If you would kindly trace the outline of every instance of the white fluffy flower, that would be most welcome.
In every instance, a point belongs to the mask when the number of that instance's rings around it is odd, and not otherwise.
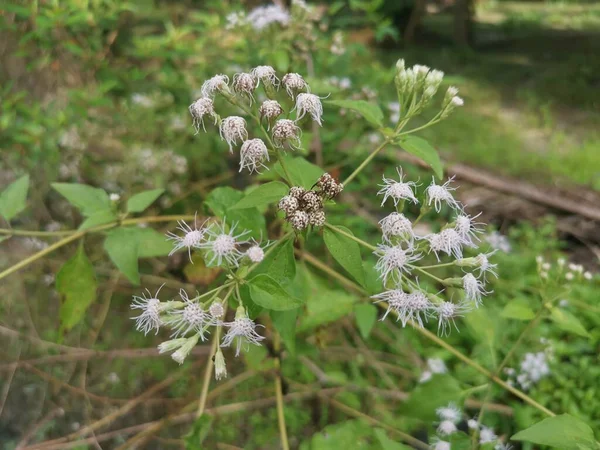
[[[416,188],[416,182],[404,182],[402,169],[399,166],[396,170],[399,177],[399,181],[392,179],[383,177],[383,184],[378,186],[383,188],[377,193],[384,196],[381,205],[383,206],[389,197],[393,200],[395,206],[397,206],[400,200],[410,200],[415,204],[419,203],[415,196],[412,188]]]
[[[285,27],[289,22],[291,17],[288,11],[278,5],[268,5],[266,6],[260,6],[255,8],[247,15],[246,20],[255,30],[260,31],[272,24],[277,23]]]
[[[440,419],[440,420],[445,421],[450,421],[455,424],[459,423],[462,418],[462,413],[460,409],[453,403],[449,403],[447,406],[438,408],[436,409],[436,413]]]
[[[451,450],[451,446],[450,442],[445,441],[441,440],[437,437],[436,439],[432,446],[433,450]]]
[[[278,87],[280,83],[279,79],[277,78],[275,69],[270,66],[257,66],[251,70],[251,74],[258,80],[258,82],[262,81],[266,85],[272,85]]]
[[[264,142],[258,138],[247,140],[242,144],[240,151],[240,166],[239,173],[244,169],[248,169],[250,173],[255,172],[260,172],[260,167],[268,169],[264,162],[269,160],[268,150]]]
[[[136,322],[136,329],[143,332],[146,336],[150,331],[155,330],[155,334],[158,333],[161,323],[160,313],[162,309],[162,305],[158,297],[158,295],[162,286],[157,291],[154,296],[146,288],[146,292],[142,292],[142,296],[133,296],[133,301],[131,305],[131,309],[136,309],[141,310],[141,314],[133,318]]]
[[[488,427],[482,426],[479,434],[480,438],[479,440],[480,444],[490,443],[495,442],[498,438],[498,437],[492,429]]]
[[[390,242],[390,238],[397,237],[412,243],[415,239],[415,235],[413,230],[411,221],[402,214],[400,213],[394,212],[382,219],[379,223],[385,241]]]
[[[322,107],[321,99],[316,95],[308,93],[299,93],[296,98],[296,103],[295,107],[297,111],[297,121],[302,119],[306,114],[309,114],[315,122],[322,126],[323,105]]]
[[[505,253],[509,253],[512,251],[512,247],[507,237],[497,231],[493,231],[483,238],[493,249],[498,250]],[[565,261],[562,258],[563,266]],[[560,266],[560,258],[557,262],[558,262]]]
[[[537,353],[526,353],[520,365],[520,373],[517,377],[517,380],[525,390],[531,386],[550,374],[550,369],[547,362],[547,355],[543,352],[539,352]]]
[[[227,142],[229,146],[230,152],[234,152],[233,151],[232,145],[237,144],[238,139],[244,141],[248,138],[248,134],[246,128],[246,122],[244,118],[237,116],[231,116],[222,120],[220,128],[220,134],[221,138]]]
[[[474,419],[470,419],[467,421],[467,425],[469,429],[474,430],[479,428],[479,425],[478,420]]]
[[[213,101],[211,98],[203,97],[198,99],[189,106],[189,111],[193,119],[193,125],[197,134],[201,124],[205,132],[204,117],[208,116],[214,119],[214,123],[217,124],[218,117],[216,113],[215,113]]]
[[[495,251],[486,254],[482,253],[478,254],[475,258],[476,264],[479,271],[479,276],[483,276],[485,281],[485,276],[488,272],[496,277],[498,276],[495,270],[497,266],[496,264],[492,264],[489,260],[489,257],[493,255]]]
[[[213,98],[216,93],[224,90],[228,89],[229,77],[223,74],[218,74],[207,80],[203,84],[201,88],[201,96],[207,98]]]
[[[261,248],[259,244],[256,243],[246,250],[246,256],[254,263],[258,263],[262,261],[264,259],[265,255],[263,248]]]
[[[462,258],[462,248],[465,242],[457,232],[453,229],[450,228],[443,230],[439,233],[429,234],[426,238],[430,245],[430,251],[434,251],[439,262],[439,253],[442,252],[455,257],[456,258]]]
[[[477,307],[482,304],[482,297],[490,293],[491,292],[486,291],[483,283],[479,280],[472,274],[468,272],[463,278],[463,288],[467,299],[475,303]]]
[[[464,105],[464,101],[461,97],[457,96],[456,96],[451,99],[451,105],[456,106],[454,107],[462,106]]]
[[[433,177],[432,182],[426,189],[427,203],[430,207],[433,203],[437,212],[440,212],[442,203],[445,203],[451,207],[462,211],[462,207],[459,202],[455,200],[451,192],[457,189],[450,187],[450,183],[453,181],[454,177],[451,177],[447,182],[442,185],[437,185]]]
[[[204,225],[207,221],[204,221],[198,228],[197,219],[195,216],[194,223],[194,228],[190,227],[185,221],[178,221],[178,225],[177,229],[183,232],[183,236],[180,236],[172,232],[167,232],[167,240],[175,241],[174,247],[169,254],[169,256],[173,255],[174,253],[183,248],[187,248],[190,261],[192,263],[191,254],[191,248],[200,248],[200,244],[203,242],[206,232]]]
[[[209,313],[205,311],[197,301],[189,299],[188,295],[182,288],[179,294],[185,305],[182,309],[176,309],[172,310],[165,320],[164,323],[173,329],[172,338],[184,336],[192,332],[198,335],[203,342],[205,339],[204,333],[207,332],[208,325],[214,325],[213,320]]]
[[[294,121],[287,119],[279,119],[274,125],[272,131],[272,135],[275,147],[283,147],[286,142],[289,143],[292,148],[300,148],[301,144],[300,138],[301,130],[295,123]]]
[[[437,432],[441,435],[446,436],[450,435],[456,432],[457,430],[455,423],[449,420],[444,420],[442,421],[441,421],[437,428]]]
[[[475,216],[470,216],[466,214],[460,214],[456,217],[455,221],[455,225],[454,229],[467,245],[472,246],[476,246],[474,241],[479,241],[477,234],[483,231],[478,227],[485,224],[478,222],[473,221],[482,214],[480,213]]]
[[[237,309],[235,318],[233,322],[224,323],[224,326],[228,328],[228,330],[221,343],[221,347],[229,347],[236,339],[236,356],[239,356],[243,344],[249,345],[247,344],[261,345],[260,342],[265,338],[258,334],[255,330],[258,325],[248,317],[244,306],[239,306]]]
[[[208,251],[207,260],[210,255],[207,265],[211,266],[215,261],[218,266],[222,265],[224,261],[230,265],[237,267],[239,264],[239,260],[244,254],[238,249],[238,245],[246,243],[246,241],[239,241],[240,238],[249,233],[249,231],[245,231],[235,236],[235,230],[238,224],[233,222],[228,232],[225,232],[225,221],[220,226],[216,226],[207,230],[209,238],[201,244],[201,248]]]
[[[438,316],[438,333],[442,335],[448,335],[451,329],[452,325],[459,331],[454,320],[458,317],[461,317],[470,310],[469,306],[463,303],[456,304],[452,302],[444,301],[437,305],[436,306],[436,312]]]
[[[302,91],[310,92],[310,88],[304,79],[300,74],[296,73],[287,73],[282,79],[282,83],[290,97],[294,98],[295,94]]]
[[[409,265],[421,258],[421,254],[415,252],[410,248],[405,250],[398,246],[391,246],[384,244],[379,244],[375,253],[379,258],[375,268],[379,273],[381,278],[385,284],[390,276],[394,281],[398,281],[401,277],[402,273],[409,273],[411,269]]]
[[[222,317],[225,313],[225,311],[222,302],[218,300],[212,303],[209,308],[209,313],[213,319],[218,319]]]

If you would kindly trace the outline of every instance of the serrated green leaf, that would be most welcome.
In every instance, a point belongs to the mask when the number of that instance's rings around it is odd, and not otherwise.
[[[430,382],[418,385],[412,392],[407,400],[402,406],[402,410],[406,415],[428,421],[432,421],[436,420],[436,409],[440,407],[445,406],[449,403],[458,401],[462,392],[458,383],[454,378],[448,375],[434,375]]]
[[[95,213],[87,217],[85,221],[79,226],[79,230],[83,230],[110,223],[114,222],[118,219],[115,213],[111,210],[103,210]]]
[[[501,313],[502,317],[525,321],[533,319],[535,315],[534,311],[530,308],[525,300],[521,299],[513,300],[506,304]]]
[[[322,168],[311,163],[302,157],[293,157],[289,155],[283,155],[282,158],[291,179],[289,180],[292,185],[297,186],[301,186],[306,189],[310,189],[324,172]],[[286,178],[285,174],[279,162],[277,162],[273,167],[276,172],[283,178]]]
[[[149,190],[138,193],[129,198],[127,202],[127,211],[130,213],[137,213],[142,212],[154,202],[164,191],[164,189],[152,189],[154,190]]]
[[[365,280],[362,260],[359,246],[357,242],[350,238],[336,231],[326,227],[323,231],[323,237],[326,245],[329,251],[336,261],[360,284],[365,287]],[[337,228],[353,236],[351,231],[344,227],[337,226]]]
[[[29,175],[24,175],[16,180],[5,188],[0,195],[0,216],[4,217],[5,220],[9,221],[22,211],[25,209],[27,196],[29,185]]]
[[[118,228],[107,233],[107,236],[104,242],[104,248],[112,261],[119,270],[128,278],[130,282],[136,285],[140,285],[140,277],[138,267],[138,243],[136,231],[129,228]]]
[[[531,443],[569,450],[570,449],[597,449],[598,445],[596,444],[593,431],[591,427],[581,420],[568,414],[564,414],[545,419],[524,430],[519,432],[511,437],[512,440],[532,442]]]
[[[289,187],[284,183],[277,181],[272,181],[259,186],[243,197],[243,198],[230,208],[229,210],[242,209],[261,206],[277,202],[288,193]]]
[[[556,323],[559,328],[566,331],[571,332],[580,336],[588,338],[591,337],[588,332],[579,320],[575,316],[568,312],[556,307],[553,307],[551,313],[551,320]]]
[[[61,268],[56,277],[56,289],[61,294],[62,298],[59,314],[61,326],[61,330],[68,331],[81,322],[88,307],[95,301],[97,285],[93,267],[86,255],[82,244],[80,245],[75,255],[68,260]]]
[[[270,315],[276,330],[278,331],[286,347],[292,355],[295,354],[296,348],[296,326],[299,309],[296,308],[285,311],[270,311]]]
[[[360,333],[363,338],[367,339],[373,327],[377,320],[378,311],[376,307],[372,304],[368,303],[356,304],[354,308],[355,319]]]
[[[302,305],[302,300],[293,297],[273,278],[265,274],[261,274],[252,278],[249,282],[249,289],[252,300],[258,305],[269,310],[284,311],[296,308]]]
[[[287,241],[279,245],[252,271],[252,275],[267,274],[283,286],[286,286],[294,280],[296,273],[296,262],[294,257],[293,242],[292,238],[287,240]]]
[[[443,179],[443,166],[436,149],[424,139],[416,136],[409,135],[400,139],[398,142],[401,147],[406,151],[421,159],[431,167],[436,175],[439,179]]]
[[[108,195],[104,190],[86,185],[73,183],[53,183],[52,187],[63,196],[84,215],[88,217],[96,213],[103,211],[111,210],[111,203]]]
[[[377,428],[373,431],[383,450],[409,450],[412,448],[403,444],[396,442],[388,437],[384,429]]]
[[[355,111],[365,118],[371,124],[378,128],[383,127],[383,121],[384,115],[380,108],[377,104],[368,102],[363,100],[327,100],[325,103]]]
[[[195,420],[190,431],[183,438],[186,450],[198,450],[202,449],[202,444],[210,432],[213,420],[213,416],[207,414],[203,414]]]

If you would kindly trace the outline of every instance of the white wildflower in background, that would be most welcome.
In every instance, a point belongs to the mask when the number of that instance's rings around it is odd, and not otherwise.
[[[120,200],[121,196],[119,194],[115,193],[111,193],[109,196],[110,201],[114,202],[118,202]]]
[[[209,219],[205,220],[198,228],[197,221],[197,217],[194,218],[194,228],[190,227],[185,221],[178,221],[178,225],[177,229],[184,233],[182,237],[170,231],[167,234],[167,240],[174,241],[174,247],[168,255],[171,256],[180,249],[187,248],[190,261],[192,263],[191,252],[191,248],[200,248],[200,245],[203,241],[207,230],[203,227]]]
[[[437,408],[436,411],[437,416],[439,417],[441,421],[450,421],[455,424],[458,424],[462,419],[462,412],[455,403],[450,403],[446,406]]]
[[[538,383],[543,378],[550,374],[550,369],[547,360],[547,356],[545,352],[538,352],[536,353],[526,353],[523,358],[520,364],[520,372],[517,376],[516,379],[523,389],[527,390],[533,385]]]
[[[276,121],[272,129],[272,135],[274,143],[276,147],[283,147],[285,143],[289,144],[291,148],[300,148],[301,144],[300,138],[301,130],[295,123],[294,121],[287,119],[281,119]]]
[[[382,232],[384,241],[389,242],[392,237],[400,238],[411,243],[414,241],[415,237],[411,221],[401,213],[394,212],[384,218],[379,222]]]
[[[384,196],[381,205],[382,207],[389,197],[393,200],[395,206],[397,206],[400,200],[408,200],[417,205],[418,201],[414,194],[413,190],[417,187],[416,183],[411,181],[407,182],[403,181],[404,176],[401,168],[396,169],[399,177],[399,181],[392,179],[383,177],[383,184],[379,185],[382,189],[377,193]]]
[[[447,368],[445,364],[442,359],[436,358],[427,359],[426,364],[427,368],[422,373],[419,379],[419,382],[422,383],[429,381],[433,376],[435,374],[440,374],[447,373]]]
[[[266,6],[260,6],[255,8],[249,12],[246,18],[246,22],[250,24],[255,30],[260,31],[272,24],[278,23],[283,26],[287,26],[290,21],[291,17],[288,11],[278,5],[268,5]]]
[[[296,98],[296,103],[295,107],[297,111],[297,121],[301,120],[306,114],[309,114],[315,122],[322,126],[322,122],[323,108],[320,98],[316,95],[308,93],[299,93]]]
[[[494,249],[505,253],[509,253],[512,251],[512,247],[508,238],[497,231],[493,231],[486,235],[483,239]],[[563,266],[564,264],[564,258],[563,260]]]
[[[281,81],[287,92],[290,97],[294,98],[297,93],[303,91],[310,92],[310,88],[304,79],[300,74],[296,73],[289,73],[284,75]]]
[[[214,107],[213,100],[207,97],[203,97],[198,99],[189,106],[189,111],[192,116],[193,120],[193,125],[198,134],[201,124],[205,132],[204,116],[208,116],[214,119],[214,124],[216,125],[218,120],[218,116],[215,112]]]
[[[474,302],[477,307],[482,304],[482,297],[490,293],[491,292],[486,291],[483,283],[479,280],[472,274],[468,272],[463,278],[463,287],[465,294],[466,299]]]
[[[231,116],[222,120],[220,127],[220,135],[222,139],[226,141],[229,146],[230,152],[233,152],[233,145],[237,144],[238,139],[243,142],[249,137],[246,128],[246,122],[244,118],[237,116]]]
[[[405,250],[399,246],[391,246],[384,244],[378,244],[377,249],[374,253],[379,257],[379,259],[375,267],[379,274],[385,285],[390,277],[395,281],[399,281],[401,277],[402,273],[410,273],[411,269],[410,265],[422,258],[420,253],[415,253],[413,249],[409,248]]]
[[[343,55],[346,51],[344,44],[344,40],[342,32],[336,31],[333,35],[332,39],[332,43],[330,47],[330,52],[334,55],[339,56]]]
[[[161,302],[158,298],[158,294],[164,285],[162,285],[153,296],[147,288],[142,294],[142,296],[133,296],[133,301],[131,305],[131,309],[136,309],[141,311],[141,315],[131,318],[136,321],[136,329],[147,335],[150,331],[155,330],[155,334],[157,334],[162,323],[160,316],[161,310]]]
[[[269,161],[269,157],[268,150],[264,142],[258,138],[243,141],[240,151],[240,166],[239,173],[244,169],[248,169],[250,173],[256,172],[260,172],[260,168],[264,168],[268,170],[268,168],[264,163]]]
[[[434,205],[436,212],[440,213],[442,203],[446,203],[450,207],[458,210],[462,210],[462,207],[459,202],[455,200],[451,192],[457,188],[450,187],[450,183],[453,181],[454,177],[450,177],[443,185],[437,185],[434,178],[432,178],[432,183],[426,188],[427,203],[429,206]]]
[[[203,309],[201,305],[194,299],[190,300],[186,291],[181,289],[179,294],[185,305],[182,309],[173,309],[164,321],[165,325],[169,326],[172,330],[171,338],[175,338],[186,335],[193,332],[199,336],[200,340],[204,341],[208,326],[214,324],[211,315]]]
[[[447,436],[452,434],[458,431],[457,427],[456,427],[455,423],[450,420],[442,420],[438,426],[437,431],[439,434],[443,436]]]
[[[227,15],[226,18],[227,23],[225,29],[230,30],[237,28],[246,24],[246,16],[244,12],[241,11],[237,12],[233,12]]]
[[[224,91],[228,90],[229,77],[223,74],[218,74],[207,80],[203,84],[201,88],[201,96],[205,98],[213,98],[217,92]]]
[[[432,445],[433,450],[451,450],[451,446],[450,442],[444,441],[438,438],[436,438],[436,439],[433,443],[433,447]]]
[[[244,306],[239,306],[237,309],[234,321],[222,324],[229,329],[228,330],[221,343],[221,347],[230,347],[236,340],[236,351],[235,355],[239,356],[241,348],[245,344],[247,348],[249,344],[260,346],[260,342],[265,338],[256,333],[256,326],[265,327],[261,325],[258,325],[248,317],[246,310]]]
[[[155,105],[155,101],[149,96],[145,94],[138,93],[134,93],[131,97],[131,99],[132,103],[138,106],[145,108],[151,108]]]
[[[387,104],[388,109],[391,113],[389,118],[390,122],[395,123],[399,122],[400,116],[400,111],[401,107],[400,103],[396,102],[391,102]]]
[[[491,443],[497,441],[498,437],[492,429],[488,427],[482,426],[479,432],[479,436],[480,438],[479,440],[480,444]]]
[[[216,262],[218,266],[222,265],[224,260],[228,265],[237,267],[239,264],[239,260],[243,255],[238,246],[247,242],[239,239],[249,233],[247,230],[235,235],[235,230],[237,226],[236,222],[232,223],[231,227],[228,232],[225,231],[226,225],[224,221],[220,225],[216,225],[207,230],[209,238],[200,244],[201,248],[208,251],[209,258],[207,264],[210,266]]]

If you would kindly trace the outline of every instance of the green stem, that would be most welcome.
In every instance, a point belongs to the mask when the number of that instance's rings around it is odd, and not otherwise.
[[[445,263],[434,265],[424,266],[420,266],[421,269],[433,269],[445,267],[453,266],[456,264],[453,262],[449,263]]]
[[[377,251],[377,247],[373,246],[370,244],[339,228],[328,223],[325,223],[325,226],[330,229],[351,239],[363,246],[373,251]]]
[[[77,231],[75,230],[48,231],[36,231],[22,230],[4,229],[0,229],[0,234],[14,236],[26,236],[43,237],[62,236],[69,235]]]
[[[276,399],[278,423],[282,448],[284,450],[289,450],[289,445],[284,413],[283,394],[281,371],[281,365],[279,352],[280,352],[280,335],[275,331],[273,342],[274,349],[277,355],[275,359],[275,367],[277,372],[275,376],[275,383]]]
[[[441,279],[426,271],[419,267],[410,265],[411,268],[433,279],[441,284],[444,284],[444,280]]]
[[[347,177],[343,182],[346,187],[377,155],[380,151],[384,149],[391,140],[391,138],[387,137],[352,173],[352,174]]]

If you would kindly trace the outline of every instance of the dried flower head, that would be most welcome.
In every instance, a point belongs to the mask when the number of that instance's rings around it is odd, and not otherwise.
[[[322,107],[321,99],[316,95],[308,93],[299,93],[296,98],[296,103],[295,107],[297,111],[297,121],[301,120],[306,114],[309,114],[315,122],[322,126],[323,105]]]
[[[280,83],[279,79],[277,78],[275,69],[270,66],[258,66],[251,70],[251,74],[258,82],[262,81],[266,86],[271,86],[278,87]]]
[[[283,113],[283,109],[279,103],[275,100],[265,100],[261,105],[259,109],[259,113],[261,118],[266,118],[269,123],[269,130],[270,128],[270,122],[274,120],[278,117]]]
[[[268,169],[264,162],[269,160],[268,150],[264,142],[258,138],[243,141],[240,152],[240,172],[244,169],[248,169],[250,173],[255,172],[260,172],[260,167]]]
[[[239,356],[242,345],[246,344],[247,347],[248,344],[261,345],[260,343],[264,338],[255,331],[257,326],[261,326],[263,325],[258,325],[248,317],[246,310],[244,306],[239,306],[236,311],[235,320],[232,322],[222,324],[229,329],[222,340],[221,347],[229,347],[236,340],[236,351],[235,355]]]
[[[323,207],[323,202],[320,196],[314,191],[306,191],[300,199],[300,208],[305,211],[308,212],[321,210]]]
[[[294,98],[298,92],[303,91],[310,92],[309,86],[300,74],[296,73],[287,73],[282,79],[282,83],[290,97]]]
[[[317,210],[319,211],[314,211],[309,213],[309,224],[315,227],[321,227],[325,224],[326,220],[326,216],[324,211],[322,210]]]
[[[427,203],[430,207],[434,203],[435,209],[439,214],[441,208],[441,204],[445,202],[448,206],[462,211],[462,207],[458,201],[456,201],[451,193],[455,188],[450,187],[450,183],[453,181],[454,177],[451,177],[447,182],[442,185],[437,185],[434,178],[432,178],[432,183],[426,188]]]
[[[222,120],[220,128],[220,134],[221,138],[227,142],[229,146],[230,152],[234,152],[233,151],[232,145],[237,144],[238,139],[244,141],[248,138],[248,134],[246,128],[246,122],[244,118],[237,116],[231,116]]]
[[[141,310],[141,314],[133,318],[136,322],[136,329],[143,332],[146,336],[150,331],[155,330],[155,334],[157,334],[162,323],[160,315],[162,309],[160,300],[158,299],[158,295],[163,286],[161,286],[153,296],[147,288],[142,294],[142,296],[133,296],[133,301],[131,305],[131,309],[136,309]]]
[[[190,227],[185,221],[178,221],[178,225],[177,229],[184,233],[184,235],[180,236],[172,232],[167,232],[167,240],[175,241],[174,247],[169,254],[169,256],[173,255],[174,253],[183,248],[187,248],[190,261],[192,263],[191,254],[191,248],[200,248],[200,245],[203,241],[206,233],[206,229],[204,226],[208,220],[204,221],[198,228],[197,221],[197,216],[194,217],[194,228]]]
[[[229,80],[228,76],[222,74],[218,74],[207,80],[203,84],[201,88],[201,96],[205,98],[213,98],[217,92],[225,91],[229,89],[228,86]]]
[[[224,261],[230,265],[237,267],[239,263],[239,259],[244,255],[238,248],[239,244],[244,244],[247,242],[238,240],[250,232],[245,231],[235,236],[235,230],[238,224],[234,222],[228,232],[225,231],[225,221],[219,225],[212,227],[207,230],[209,237],[206,241],[201,244],[201,248],[207,250],[209,257],[207,265],[211,266],[215,261],[218,266],[222,265]]]
[[[405,250],[400,246],[391,246],[384,244],[379,244],[376,251],[374,252],[379,258],[375,268],[379,273],[381,278],[385,284],[390,277],[395,281],[399,281],[401,277],[402,273],[409,273],[411,269],[410,265],[421,258],[421,254],[416,253],[410,248]]]
[[[253,99],[253,93],[257,86],[258,86],[257,81],[254,76],[249,73],[239,73],[234,75],[233,81],[232,85],[235,92],[239,94],[245,95],[249,97],[251,104]]]
[[[415,196],[413,190],[416,186],[416,182],[403,182],[403,171],[399,166],[396,170],[399,177],[399,181],[392,179],[383,177],[383,184],[378,186],[383,188],[377,193],[384,196],[381,205],[383,206],[389,197],[393,200],[395,206],[397,206],[400,200],[409,200],[415,204],[419,203]]]
[[[209,313],[205,311],[197,301],[189,299],[188,295],[185,290],[181,289],[179,294],[185,305],[182,309],[173,309],[164,321],[173,331],[171,335],[172,338],[177,337],[184,336],[192,332],[198,335],[203,342],[205,339],[204,333],[207,332],[208,325],[213,325],[213,320]]]
[[[213,101],[211,98],[203,97],[192,103],[189,107],[189,111],[193,119],[193,125],[197,134],[201,124],[205,132],[204,117],[208,116],[214,119],[215,126],[219,118],[218,117],[214,109]]]
[[[321,190],[324,197],[329,199],[333,199],[342,192],[344,187],[343,183],[337,182],[329,173],[325,173],[317,180],[317,185]]]
[[[384,218],[379,223],[382,231],[383,239],[389,243],[391,238],[399,238],[407,241],[411,243],[414,241],[415,237],[411,221],[402,214],[400,213],[394,212]]]
[[[292,214],[297,210],[299,206],[299,202],[296,197],[291,195],[287,195],[280,200],[278,204],[278,208],[286,213],[288,216]]]
[[[301,131],[294,121],[287,119],[280,119],[273,125],[272,133],[274,144],[278,147],[283,147],[286,142],[289,143],[292,148],[300,148],[301,143],[300,138]]]

